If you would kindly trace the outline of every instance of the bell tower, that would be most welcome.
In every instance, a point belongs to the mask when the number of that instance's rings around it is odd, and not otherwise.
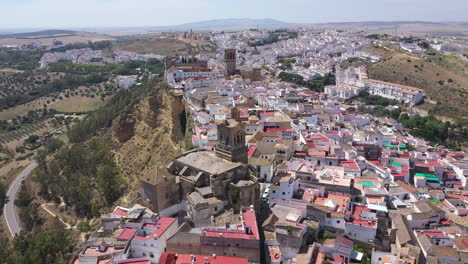
[[[236,49],[226,49],[225,52],[226,73],[227,76],[230,76],[235,74],[236,72],[236,58],[237,54]]]
[[[221,122],[220,121],[217,125],[218,143],[215,147],[215,152],[216,156],[220,157],[233,162],[237,162],[248,163],[247,148],[245,142],[245,130],[244,126],[241,122],[234,119],[228,119]]]

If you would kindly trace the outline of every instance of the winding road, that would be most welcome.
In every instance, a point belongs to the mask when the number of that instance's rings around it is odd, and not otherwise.
[[[31,171],[38,166],[37,162],[34,162],[24,169],[20,174],[13,182],[10,187],[7,193],[7,197],[9,197],[8,201],[4,207],[4,213],[8,228],[10,232],[13,237],[20,233],[21,229],[20,222],[14,203],[15,199],[16,201],[16,196],[21,186],[23,180],[30,175]]]

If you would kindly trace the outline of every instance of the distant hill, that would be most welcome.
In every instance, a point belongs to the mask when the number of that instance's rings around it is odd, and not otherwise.
[[[273,19],[265,18],[267,19],[259,19],[237,18],[233,18],[231,19],[223,19],[211,20],[189,23],[179,25],[158,27],[151,27],[150,30],[160,32],[183,31],[187,31],[191,30],[196,31],[237,30],[241,29],[258,28],[271,28],[275,27],[292,25],[293,24]]]
[[[396,28],[398,33],[407,34],[422,34],[444,36],[468,36],[468,22],[439,22],[417,21],[363,21],[361,22],[338,22],[318,24],[313,25],[318,28],[325,29],[359,30],[365,30],[369,32],[384,33],[392,34]]]
[[[75,33],[79,33],[77,31],[65,30],[42,30],[44,31],[30,32],[9,34],[6,34],[0,35],[0,38],[41,38],[58,37],[74,35]]]

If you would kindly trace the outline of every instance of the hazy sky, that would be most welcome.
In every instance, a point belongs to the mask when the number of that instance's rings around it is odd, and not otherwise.
[[[468,0],[0,0],[0,28],[67,28],[80,27],[149,26],[172,25],[204,20],[227,18],[272,18],[290,22],[309,23],[332,22],[365,21],[415,20],[430,21],[468,21]]]

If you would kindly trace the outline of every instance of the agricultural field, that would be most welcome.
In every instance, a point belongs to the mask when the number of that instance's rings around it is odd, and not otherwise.
[[[11,74],[7,74],[7,72],[0,72],[0,97],[2,97],[19,94],[26,94],[31,92],[45,84],[49,83],[54,80],[58,79],[64,75],[63,73],[54,73],[38,71],[19,72]]]
[[[87,112],[96,110],[112,97],[109,95],[102,98],[101,93],[105,90],[104,85],[99,84],[88,87],[80,87],[75,90],[68,90],[49,96],[41,97],[28,103],[23,104],[0,111],[0,120],[9,120],[26,114],[30,111],[44,108],[50,109],[54,109],[61,112]]]
[[[74,96],[67,98],[62,99],[64,100],[57,101],[51,104],[50,107],[60,112],[72,113],[73,112],[86,112],[95,111],[106,103],[111,97],[109,96],[104,99],[93,97],[94,98],[83,96]]]
[[[42,134],[39,132],[41,132],[48,128],[48,126],[47,121],[44,121],[40,122],[23,126],[21,129],[16,130],[0,134],[0,144],[4,145],[8,144],[13,141],[20,141],[32,134]]]
[[[53,32],[41,31],[43,32],[37,32],[31,33],[27,36],[24,34],[17,34],[7,35],[0,38],[0,46],[5,45],[16,45],[18,46],[35,44],[41,46],[52,46],[55,42],[59,41],[64,44],[77,43],[82,43],[95,42],[109,40],[113,40],[113,38],[107,35],[87,32],[70,31],[63,34],[58,35]]]
[[[190,40],[184,41],[171,38],[163,37],[159,35],[148,36],[138,39],[126,40],[120,41],[115,44],[113,48],[114,50],[134,52],[142,54],[156,54],[166,56],[173,56],[180,55],[195,54],[201,51],[210,51],[214,48],[212,45],[206,42],[202,41],[196,41]]]

